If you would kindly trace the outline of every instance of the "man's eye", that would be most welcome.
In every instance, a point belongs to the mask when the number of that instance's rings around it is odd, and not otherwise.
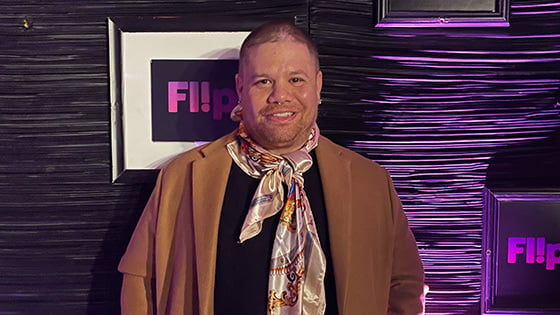
[[[266,85],[271,83],[271,80],[267,79],[263,79],[259,80],[255,83],[258,85]]]
[[[295,83],[301,83],[305,81],[301,78],[297,77],[290,79],[290,82]]]

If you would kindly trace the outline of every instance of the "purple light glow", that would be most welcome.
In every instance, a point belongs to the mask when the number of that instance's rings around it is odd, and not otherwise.
[[[399,62],[399,63],[405,66],[409,66],[426,68],[443,69],[472,69],[473,65],[472,64],[466,65],[432,65],[427,63],[419,62],[401,62],[403,61]],[[482,65],[477,65],[476,68],[479,69],[497,69],[501,68],[500,66]]]
[[[560,83],[560,80],[554,79],[539,79],[525,80],[521,79],[501,80],[490,80],[470,79],[466,80],[452,79],[442,79],[420,78],[403,78],[381,77],[370,76],[366,79],[375,80],[382,80],[394,82],[406,82],[404,83],[413,82],[440,82],[444,83],[455,82],[463,82],[467,81],[469,82],[492,83],[520,83],[543,84],[556,84]]]
[[[535,15],[552,14],[556,14],[560,13],[560,10],[556,10],[552,11],[536,11],[518,12],[512,13],[512,15]]]
[[[390,21],[384,23],[382,22],[375,25],[375,27],[384,28],[405,28],[444,27],[505,27],[509,26],[509,23],[505,21],[487,22],[472,21],[470,22],[461,21],[461,22],[451,19],[444,23],[440,22],[439,18],[428,20],[427,21],[421,20],[407,20],[407,22],[400,22]]]
[[[553,2],[549,3],[533,3],[525,5],[526,4],[519,4],[513,3],[509,6],[513,9],[532,8],[545,7],[549,7],[556,6],[560,7],[560,2]]]
[[[452,51],[438,50],[419,50],[420,52],[429,53],[455,54],[472,54],[489,55],[487,54],[494,55],[514,55],[523,54],[530,55],[549,54],[553,54],[560,53],[560,50],[552,50],[540,51],[536,50],[516,51],[470,51],[456,50]]]
[[[427,36],[431,35],[436,36],[440,36],[445,38],[454,39],[459,39],[461,40],[466,38],[487,39],[504,39],[510,41],[520,39],[524,40],[529,39],[533,40],[546,39],[551,39],[560,38],[560,34],[537,34],[523,35],[509,34],[505,35],[501,33],[497,33],[493,34],[491,29],[483,33],[470,33],[472,34],[462,32],[458,33],[450,32],[443,33],[440,31],[432,31],[434,33],[426,32],[421,35]],[[401,37],[402,34],[404,38],[405,37],[418,37],[418,35],[410,36],[410,34],[403,34],[393,33],[387,36],[396,37]]]
[[[560,61],[560,58],[533,58],[523,59],[519,58],[503,59],[484,59],[462,58],[449,58],[427,57],[403,56],[376,56],[374,55],[370,57],[376,59],[394,60],[401,61],[399,60],[410,61],[412,60],[417,61],[422,61],[426,62],[430,61],[439,62],[460,62],[471,63],[475,62],[486,63],[524,63],[547,62],[555,62]]]

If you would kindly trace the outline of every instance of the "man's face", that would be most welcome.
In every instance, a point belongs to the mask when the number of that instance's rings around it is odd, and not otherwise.
[[[250,137],[262,147],[276,154],[283,154],[299,149],[308,139],[311,128],[316,120],[322,85],[322,74],[317,67],[316,61],[313,57],[304,43],[290,40],[264,43],[249,48],[241,72],[236,75],[236,88],[243,109],[242,114],[242,120]]]

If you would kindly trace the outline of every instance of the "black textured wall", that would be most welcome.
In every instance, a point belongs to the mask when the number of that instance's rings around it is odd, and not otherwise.
[[[225,14],[247,18],[300,16],[304,21],[308,12],[310,29],[319,46],[325,81],[319,124],[324,135],[381,163],[391,171],[421,248],[431,292],[428,296],[427,314],[479,314],[482,189],[487,182],[499,186],[543,188],[560,186],[558,169],[560,120],[560,4],[551,0],[513,1],[510,28],[373,29],[371,1],[166,1],[4,1],[0,6],[0,314],[117,314],[120,276],[115,269],[153,184],[111,184],[107,28],[107,16],[200,15],[216,16]]]

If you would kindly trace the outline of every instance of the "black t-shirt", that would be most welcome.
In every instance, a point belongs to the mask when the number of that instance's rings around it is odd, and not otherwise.
[[[277,225],[280,213],[263,221],[262,230],[260,234],[242,243],[238,242],[241,229],[252,198],[259,183],[258,179],[252,178],[243,172],[236,164],[232,163],[225,194],[220,223],[218,240],[214,305],[215,315],[266,315],[268,285],[269,265]],[[314,160],[313,166],[304,175],[304,187],[310,203],[322,247],[327,259],[327,270],[325,278],[326,299],[327,303],[326,314],[331,315],[338,314],[334,279],[330,251],[327,220],[320,178],[314,152],[310,152]]]

